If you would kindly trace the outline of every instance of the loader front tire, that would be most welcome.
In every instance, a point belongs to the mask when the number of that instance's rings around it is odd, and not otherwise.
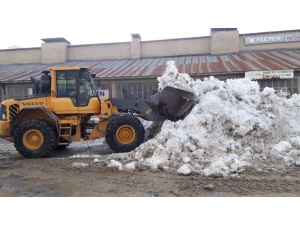
[[[52,124],[47,121],[40,119],[30,119],[25,121],[18,126],[14,133],[14,145],[17,151],[23,156],[27,158],[39,158],[47,156],[51,151],[55,150],[57,145],[58,137],[56,130],[52,125]]]
[[[124,152],[129,152],[133,150],[141,144],[144,140],[145,133],[144,128],[141,122],[138,118],[133,116],[130,114],[123,114],[113,117],[109,124],[107,125],[105,138],[107,143],[114,151],[119,153]]]

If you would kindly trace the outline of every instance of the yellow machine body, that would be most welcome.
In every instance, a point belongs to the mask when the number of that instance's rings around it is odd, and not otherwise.
[[[33,95],[26,98],[4,100],[0,105],[0,137],[13,142],[18,152],[25,157],[30,158],[35,158],[47,156],[52,151],[56,149],[62,149],[67,146],[73,141],[88,140],[92,140],[104,137],[108,145],[116,152],[127,152],[132,150],[139,146],[144,140],[145,132],[142,124],[138,117],[142,118],[149,121],[163,121],[167,119],[174,121],[182,119],[189,114],[196,102],[194,94],[189,92],[172,87],[166,87],[161,91],[150,97],[150,102],[142,100],[125,89],[122,89],[125,99],[110,98],[104,97],[100,99],[95,88],[94,81],[95,74],[91,73],[88,68],[82,67],[53,67],[48,70],[44,70],[39,80],[31,76],[30,78],[33,84]],[[93,122],[93,118],[99,121]]]
[[[106,127],[109,121],[109,116],[113,113],[117,113],[118,111],[116,107],[112,105],[110,101],[105,96],[100,100],[98,96],[89,96],[87,104],[81,105],[76,105],[70,96],[62,97],[58,95],[58,90],[59,80],[57,79],[58,71],[68,71],[75,72],[74,74],[79,71],[87,68],[81,67],[57,67],[53,68],[50,68],[51,78],[50,91],[39,98],[38,93],[35,97],[17,100],[13,99],[3,101],[1,104],[7,109],[4,115],[2,111],[2,117],[7,119],[0,121],[0,137],[8,140],[13,141],[10,124],[14,118],[19,117],[13,121],[15,126],[16,126],[32,118],[41,119],[45,120],[58,127],[58,133],[63,141],[58,143],[58,145],[65,145],[72,141],[78,141],[82,139],[89,139],[93,140],[104,136]],[[83,136],[81,132],[83,124],[93,115],[97,115],[99,122],[90,133]],[[19,116],[18,115],[21,111],[26,112]]]

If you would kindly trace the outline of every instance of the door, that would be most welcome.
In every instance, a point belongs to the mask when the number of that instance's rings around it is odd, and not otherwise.
[[[70,70],[72,71],[56,71],[57,89],[57,99],[55,99],[53,106],[54,107],[54,111],[58,114],[77,114],[78,112],[78,104],[79,106],[78,97],[78,90],[77,86],[78,82],[77,81],[78,71],[74,70]]]

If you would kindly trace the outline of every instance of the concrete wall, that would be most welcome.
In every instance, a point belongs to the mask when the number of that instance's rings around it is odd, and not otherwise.
[[[209,54],[210,52],[210,38],[208,37],[204,37],[200,38],[193,38],[179,39],[175,39],[155,41],[151,41],[141,42],[141,57],[154,57],[173,56],[186,55],[205,54]]]
[[[126,58],[127,59],[131,57],[131,45],[130,41],[125,43],[117,43],[105,44],[85,45],[69,46],[68,49],[68,60],[72,61],[73,60],[87,60],[108,59],[122,59]]]
[[[41,48],[25,48],[23,49],[16,49],[0,50],[0,64],[18,64],[33,63],[37,63],[41,62],[41,55],[42,53]]]
[[[87,60],[126,59],[135,59],[155,57],[167,57],[189,55],[218,54],[235,53],[247,51],[281,49],[296,48],[300,48],[300,41],[278,43],[245,45],[245,37],[262,37],[267,35],[300,34],[300,30],[258,33],[250,34],[245,34],[239,35],[239,30],[227,30],[225,31],[211,31],[211,35],[206,37],[185,38],[153,41],[148,41],[142,42],[139,34],[133,34],[131,42],[113,43],[82,45],[69,45],[69,42],[51,42],[43,43],[41,48],[16,49],[0,50],[0,64],[17,64],[36,63],[49,64],[59,62]]]

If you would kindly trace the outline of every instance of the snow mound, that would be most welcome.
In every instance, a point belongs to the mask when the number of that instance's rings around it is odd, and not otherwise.
[[[79,162],[76,162],[72,163],[73,168],[74,167],[79,167],[77,168],[81,167],[85,167],[89,165],[86,163]]]
[[[124,164],[123,164],[118,161],[114,160],[110,160],[107,166],[108,167],[112,168],[116,168],[116,169],[125,171],[130,172],[136,171],[137,169],[137,162],[135,161]]]
[[[166,72],[160,77],[156,78],[159,82],[158,87],[158,91],[162,91],[166,86],[169,86],[188,91],[194,93],[194,87],[193,89],[194,84],[194,80],[187,74],[184,74],[178,73],[178,69],[175,66],[174,61],[168,61],[167,64]]]
[[[300,164],[300,121],[298,117],[300,110],[300,96],[295,94],[288,98],[283,94],[276,94],[274,89],[266,88],[260,93],[258,83],[247,78],[239,79],[229,79],[225,82],[217,79],[212,76],[203,80],[194,80],[187,74],[179,73],[173,61],[169,61],[165,74],[158,78],[160,91],[166,86],[172,86],[195,93],[199,102],[185,119],[175,122],[167,120],[163,123],[161,130],[156,136],[142,144],[132,152],[120,154],[111,154],[110,160],[115,159],[119,161],[133,159],[143,168],[166,171],[175,171],[179,174],[187,175],[193,173],[197,173],[209,177],[225,177],[243,172],[248,168],[255,168],[259,170],[272,170]]]

